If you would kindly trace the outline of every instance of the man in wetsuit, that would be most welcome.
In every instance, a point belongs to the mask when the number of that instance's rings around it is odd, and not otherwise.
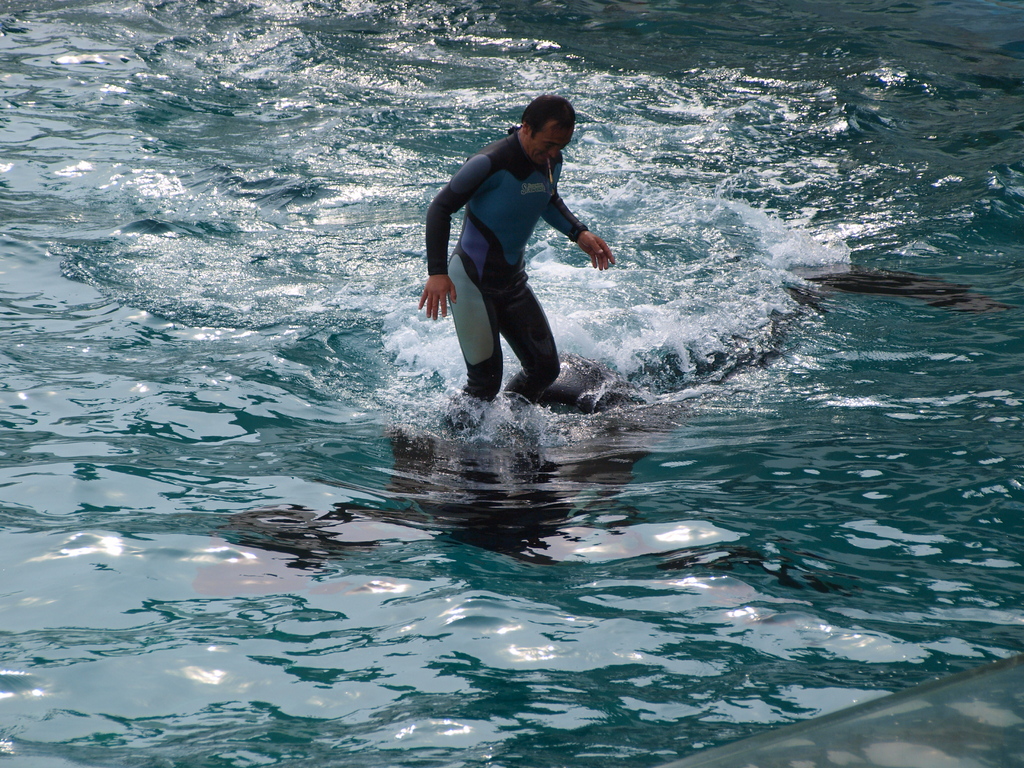
[[[521,126],[471,157],[434,199],[427,212],[426,233],[428,278],[418,306],[432,319],[446,315],[449,301],[469,376],[464,392],[482,400],[494,400],[501,386],[502,358],[499,335],[504,337],[523,366],[505,389],[535,401],[560,373],[558,355],[547,318],[527,283],[524,261],[526,245],[540,217],[574,241],[590,256],[592,265],[602,271],[616,262],[607,244],[587,229],[568,209],[556,191],[562,165],[562,150],[571,140],[575,125],[575,111],[566,99],[549,95],[536,98],[524,111]],[[452,214],[466,205],[462,232],[449,261],[447,256]]]

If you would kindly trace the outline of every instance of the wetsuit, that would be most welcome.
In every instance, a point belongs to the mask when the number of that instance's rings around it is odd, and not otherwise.
[[[539,168],[527,157],[516,131],[472,156],[435,198],[428,209],[426,228],[428,275],[448,274],[455,286],[457,299],[451,309],[468,372],[467,393],[485,400],[493,399],[501,388],[502,358],[498,334],[504,337],[524,368],[506,387],[534,401],[558,376],[559,364],[553,336],[543,311],[527,283],[524,261],[527,243],[540,217],[574,241],[587,229],[567,208],[555,189],[563,163],[560,153],[550,167]],[[450,260],[447,256],[452,214],[466,205],[462,232]]]

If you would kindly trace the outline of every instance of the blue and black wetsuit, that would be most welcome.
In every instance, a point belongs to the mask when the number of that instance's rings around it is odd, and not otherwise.
[[[516,131],[471,157],[434,199],[428,210],[426,228],[428,274],[448,274],[455,286],[457,299],[451,310],[468,371],[467,394],[486,400],[494,399],[501,387],[502,357],[498,335],[503,336],[523,365],[522,371],[506,387],[534,401],[559,376],[558,355],[546,316],[528,285],[524,264],[525,247],[540,218],[575,241],[586,229],[566,207],[556,188],[562,165],[561,155],[547,168],[540,169],[527,157]],[[452,215],[466,205],[462,232],[449,261],[447,254]]]

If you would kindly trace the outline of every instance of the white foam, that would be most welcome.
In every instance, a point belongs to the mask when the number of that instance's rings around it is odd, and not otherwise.
[[[619,263],[605,272],[592,269],[585,254],[542,227],[528,266],[531,285],[544,306],[561,349],[604,361],[629,376],[658,358],[671,357],[679,375],[692,373],[696,361],[708,361],[717,353],[729,354],[738,339],[756,340],[768,332],[772,317],[795,309],[786,289],[793,266],[848,265],[850,251],[842,242],[823,242],[801,226],[789,224],[747,204],[715,197],[688,195],[635,180],[597,196],[572,200],[573,207],[612,216],[607,225]],[[464,379],[464,367],[450,322],[428,323],[401,309],[390,312],[385,323],[385,346],[405,371],[428,377],[436,373],[453,387]],[[656,248],[647,247],[653,221],[664,221],[663,242]]]

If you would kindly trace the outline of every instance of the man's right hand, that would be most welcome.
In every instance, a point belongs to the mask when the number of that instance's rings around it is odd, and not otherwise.
[[[449,297],[453,305],[456,301],[456,292],[455,287],[448,275],[432,275],[428,278],[417,308],[421,309],[426,305],[426,314],[429,319],[437,320],[439,310],[442,317],[447,317]]]

